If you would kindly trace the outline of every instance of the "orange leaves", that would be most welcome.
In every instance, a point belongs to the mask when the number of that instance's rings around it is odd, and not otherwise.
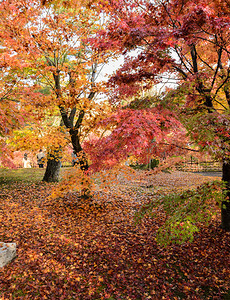
[[[62,180],[54,189],[51,196],[53,198],[57,198],[62,196],[68,193],[79,192],[81,193],[84,190],[93,188],[93,183],[91,179],[87,175],[84,171],[83,172],[77,164],[76,167],[70,169],[66,171]]]
[[[8,142],[13,150],[29,151],[36,152],[41,148],[49,149],[50,148],[55,148],[64,147],[68,144],[68,140],[66,140],[66,135],[64,131],[58,126],[60,122],[59,117],[50,121],[36,123],[29,126],[25,126],[24,128],[20,130],[14,131],[14,137],[9,138]]]
[[[155,219],[146,218],[140,224],[134,225],[132,217],[137,204],[142,205],[151,195],[149,189],[143,187],[146,176],[143,172],[136,172],[128,175],[128,171],[120,171],[117,175],[116,185],[111,184],[107,189],[107,194],[101,190],[95,191],[95,197],[93,201],[100,203],[96,195],[100,194],[101,202],[108,203],[103,207],[93,206],[87,215],[78,205],[78,194],[74,193],[67,195],[61,199],[48,199],[52,185],[45,184],[35,185],[14,184],[12,188],[5,186],[1,189],[0,198],[0,210],[1,222],[0,233],[1,241],[7,242],[12,241],[17,243],[18,255],[14,261],[0,270],[1,279],[0,284],[1,297],[9,300],[12,295],[17,299],[100,299],[107,300],[111,298],[118,299],[122,298],[129,299],[178,299],[178,293],[189,299],[217,298],[223,294],[228,287],[229,266],[227,259],[230,235],[221,231],[215,221],[211,221],[209,228],[203,228],[191,244],[178,245],[163,249],[156,244],[155,237],[156,230],[162,221],[160,213]],[[149,176],[150,182],[156,187],[163,183],[162,189],[172,183],[172,187],[179,186],[185,186],[191,181],[195,181],[195,175],[181,172],[173,174],[162,174]],[[202,177],[197,175],[196,182],[200,182]],[[95,184],[99,184],[99,177],[95,177]],[[120,196],[116,191],[120,189]]]
[[[26,1],[18,5],[17,1],[6,1],[1,7],[1,25],[3,29],[4,43],[8,52],[14,51],[14,55],[18,68],[23,75],[23,85],[19,94],[23,101],[22,106],[32,117],[29,124],[33,123],[36,133],[33,140],[31,134],[32,130],[25,131],[23,137],[15,142],[19,147],[27,149],[34,144],[36,148],[40,141],[51,144],[63,146],[64,140],[68,143],[71,136],[65,136],[64,131],[68,132],[76,126],[77,137],[80,142],[86,137],[95,125],[105,107],[104,103],[100,105],[93,100],[97,93],[104,91],[103,83],[99,82],[98,77],[103,66],[112,55],[106,52],[102,52],[91,44],[91,39],[95,37],[96,31],[104,26],[100,23],[101,16],[89,7],[87,1],[72,1],[68,3],[64,1],[52,1],[52,5],[41,6],[39,1],[32,2]],[[59,130],[60,122],[58,114],[61,118],[66,128]],[[9,65],[13,72],[17,65]],[[40,129],[41,139],[37,136]],[[9,59],[11,55],[3,53]],[[7,4],[11,5],[12,9],[7,8]],[[20,118],[10,118],[14,120],[20,120]],[[83,112],[84,117],[80,116]],[[53,131],[50,126],[54,127]]]

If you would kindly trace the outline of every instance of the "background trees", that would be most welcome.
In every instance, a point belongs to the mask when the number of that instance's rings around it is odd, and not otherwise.
[[[25,76],[24,72],[21,68],[21,63],[18,59],[14,54],[12,50],[5,42],[2,25],[0,21],[1,32],[0,37],[0,79],[1,77],[0,84],[0,158],[1,164],[10,167],[14,167],[11,158],[11,152],[5,140],[11,136],[12,136],[14,130],[19,128],[24,125],[27,120],[34,118],[28,112],[25,108],[24,104],[28,99],[25,97],[23,97],[24,81]]]

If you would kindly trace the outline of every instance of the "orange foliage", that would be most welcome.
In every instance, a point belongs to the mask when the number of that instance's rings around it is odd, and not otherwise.
[[[162,193],[170,191],[164,187],[179,188],[198,184],[212,179],[197,175],[179,172],[172,174],[162,174],[152,177],[142,172],[138,172],[132,175],[132,180],[125,180],[121,173],[115,185],[111,184],[106,192],[100,189],[95,192],[95,197],[93,202],[83,204],[79,199],[77,193],[69,193],[65,197],[50,201],[48,198],[51,192],[51,186],[46,184],[14,184],[12,190],[3,185],[1,190],[0,237],[1,242],[17,242],[17,256],[15,260],[0,270],[0,298],[5,299],[71,299],[134,299],[180,299],[180,295],[188,299],[222,299],[223,295],[229,287],[229,263],[227,259],[229,252],[229,234],[218,228],[219,223],[214,219],[210,222],[209,228],[201,227],[193,242],[188,244],[170,246],[166,249],[161,248],[156,242],[155,237],[156,232],[163,222],[163,216],[160,209],[155,219],[145,218],[141,223],[133,224],[133,214],[142,205],[152,199],[153,190],[158,189]],[[147,177],[153,188],[147,188]],[[119,188],[121,194],[115,194]]]

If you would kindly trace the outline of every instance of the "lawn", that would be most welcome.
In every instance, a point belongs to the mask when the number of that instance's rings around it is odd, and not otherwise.
[[[155,218],[146,217],[136,224],[133,220],[133,213],[139,209],[141,205],[150,199],[156,191],[168,193],[173,190],[191,188],[203,182],[213,180],[213,178],[183,172],[165,173],[154,175],[146,174],[143,170],[134,173],[132,178],[126,181],[121,175],[118,183],[109,185],[107,190],[100,189],[100,185],[94,195],[97,205],[86,203],[82,205],[76,205],[78,197],[77,193],[71,193],[62,198],[54,199],[49,198],[53,184],[40,183],[44,170],[34,169],[23,169],[13,171],[1,170],[0,175],[1,188],[0,193],[0,242],[17,242],[17,257],[9,264],[0,270],[0,299],[77,299],[81,300],[100,299],[116,300],[125,299],[141,300],[150,299],[229,299],[230,254],[229,250],[230,234],[222,231],[219,227],[219,215],[210,222],[209,226],[201,226],[193,242],[180,245],[172,245],[165,248],[156,243],[156,230],[162,225],[163,219],[161,213]]]
[[[0,184],[14,184],[15,182],[34,183],[41,181],[43,177],[45,170],[45,169],[34,168],[30,168],[24,169],[25,168],[15,169],[6,169],[2,168],[1,170],[0,168]]]

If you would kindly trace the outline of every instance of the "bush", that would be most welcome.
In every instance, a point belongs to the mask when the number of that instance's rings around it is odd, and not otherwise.
[[[165,246],[171,243],[183,243],[186,241],[193,241],[194,233],[199,230],[199,224],[208,225],[211,218],[216,212],[216,204],[220,204],[225,198],[225,190],[223,182],[218,181],[214,181],[211,183],[206,183],[198,187],[197,189],[184,191],[180,193],[174,193],[167,195],[156,195],[157,197],[141,208],[139,212],[136,213],[136,222],[146,215],[153,217],[157,217],[160,211],[165,216],[164,223],[159,229],[157,233],[157,240],[160,244]]]

